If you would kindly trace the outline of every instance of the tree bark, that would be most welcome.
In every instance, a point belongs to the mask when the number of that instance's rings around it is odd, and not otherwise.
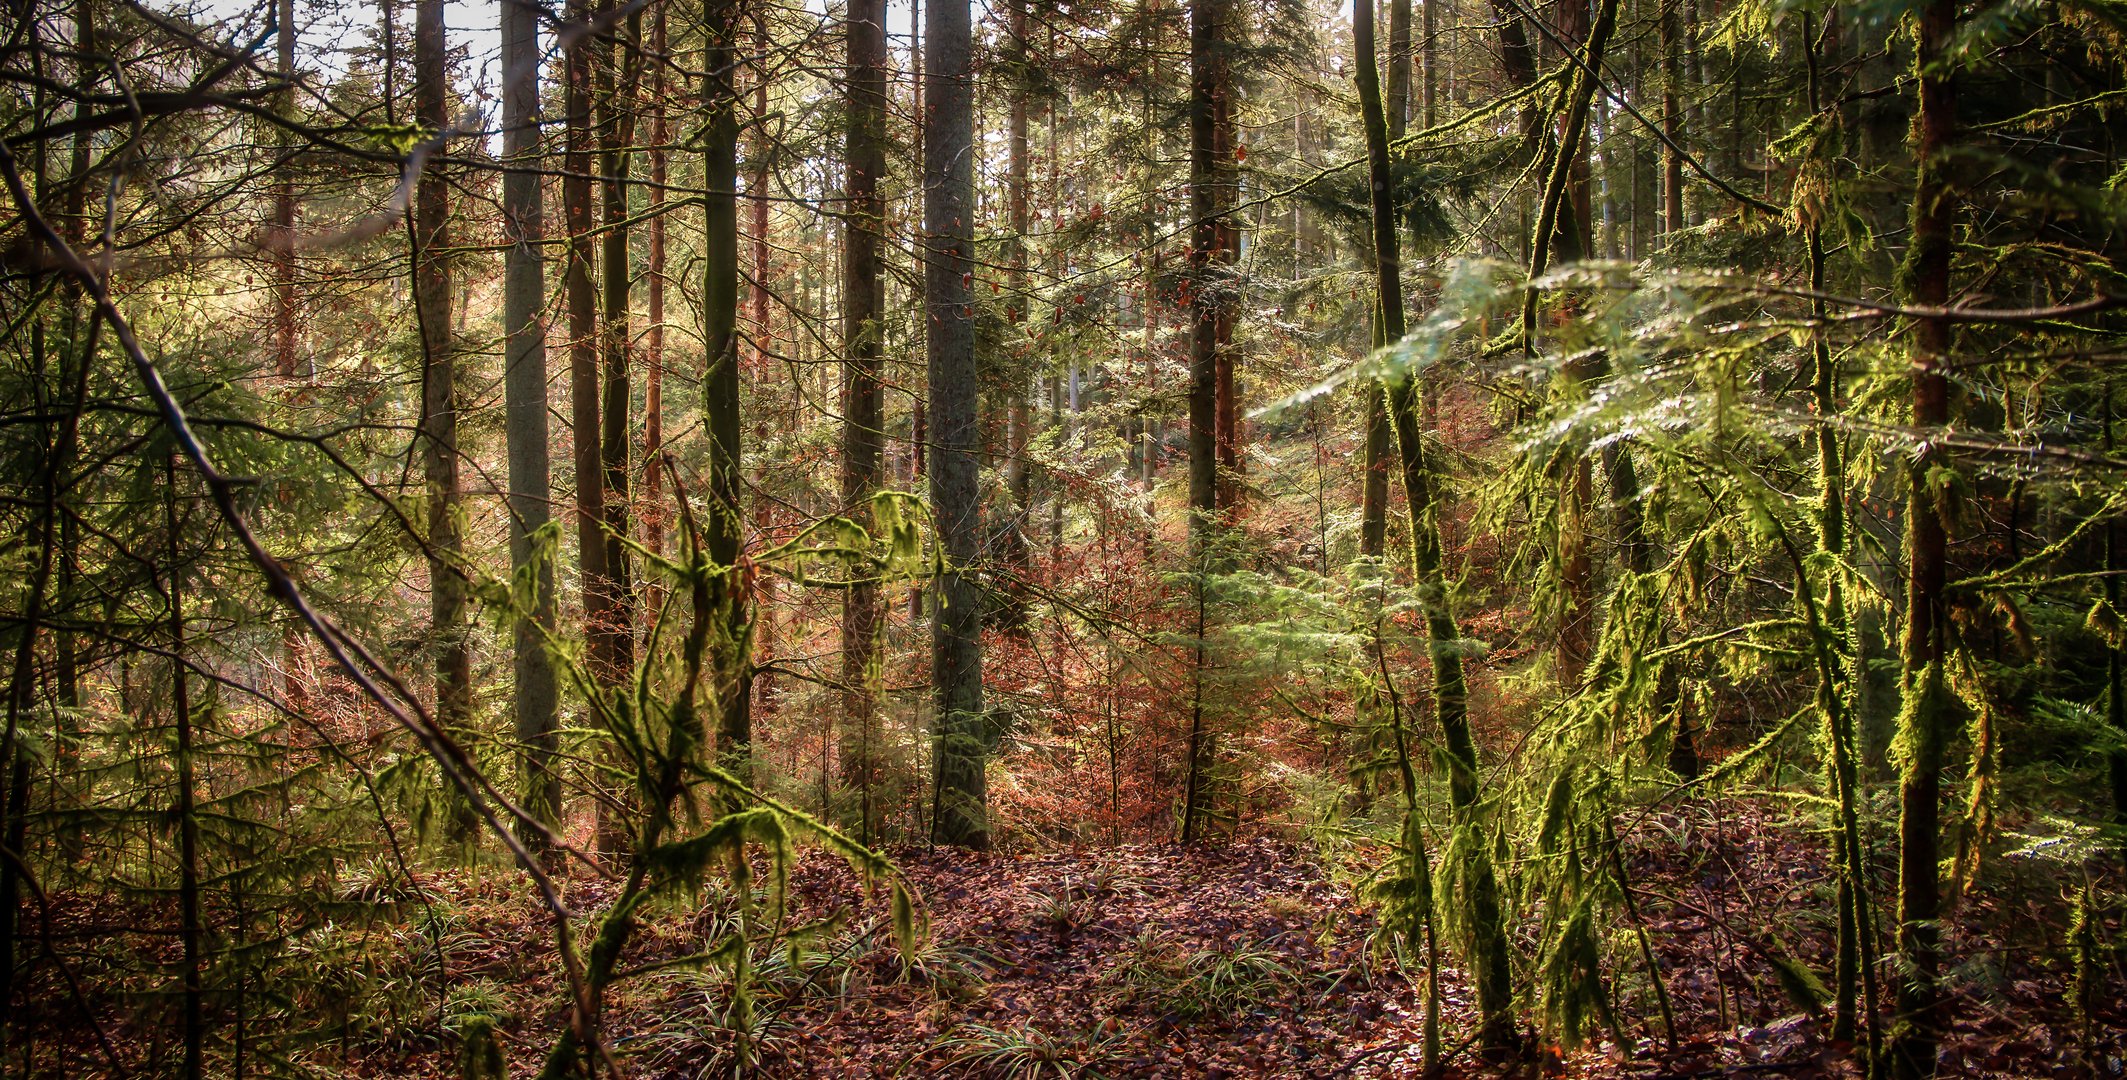
[[[716,565],[729,568],[711,591],[721,624],[711,644],[718,699],[717,755],[727,767],[746,775],[752,755],[750,569],[740,566],[744,538],[740,361],[737,322],[740,267],[738,251],[737,196],[737,41],[741,20],[740,0],[708,0],[705,6],[706,70],[704,85],[705,265],[703,304],[705,336],[704,425],[709,441],[706,554]]]
[[[1902,674],[1904,697],[1900,736],[1904,757],[1900,788],[1898,980],[1890,1057],[1893,1077],[1910,1080],[1934,1075],[1945,1006],[1938,983],[1940,894],[1938,879],[1941,775],[1950,709],[1944,671],[1948,658],[1947,529],[1956,489],[1943,475],[1952,465],[1936,445],[1925,441],[1909,466],[1905,545],[1908,564]],[[1956,198],[1945,172],[1955,130],[1956,91],[1946,50],[1956,29],[1958,7],[1954,0],[1927,0],[1919,10],[1914,73],[1919,89],[1919,107],[1914,122],[1914,144],[1918,164],[1905,277],[1912,305],[1942,308],[1949,299]],[[1946,369],[1952,334],[1947,320],[1922,318],[1913,323],[1912,426],[1923,435],[1950,422],[1950,390]]]
[[[1218,464],[1218,391],[1222,293],[1231,285],[1218,270],[1223,262],[1218,255],[1223,209],[1218,104],[1226,92],[1225,25],[1229,0],[1190,0],[1191,87],[1189,108],[1191,237],[1188,300],[1191,315],[1189,413],[1189,499],[1192,535],[1199,537],[1214,522],[1219,503]]]
[[[649,32],[650,80],[646,105],[649,112],[648,159],[649,184],[646,194],[646,252],[645,256],[646,314],[643,341],[644,396],[639,525],[642,545],[653,554],[663,553],[666,527],[671,518],[664,507],[662,456],[664,452],[663,413],[666,277],[667,270],[666,233],[669,123],[667,109],[670,67],[654,59],[665,55],[667,46],[668,6],[660,4],[653,7]],[[643,600],[644,622],[654,622],[664,605],[660,588],[646,580]]]
[[[538,114],[540,56],[536,14],[522,3],[501,3],[503,153],[510,168],[502,177],[504,237],[509,245],[504,260],[505,389],[511,560],[513,575],[534,568],[531,607],[513,625],[513,699],[522,797],[526,811],[550,829],[560,824],[561,792],[554,756],[558,748],[558,690],[545,639],[557,631],[553,559],[534,559],[533,536],[549,523],[550,477],[544,275],[542,247],[545,238],[543,196],[537,168],[541,160]],[[541,840],[528,832],[523,838],[529,847]]]
[[[887,167],[888,134],[886,0],[850,0],[847,16],[847,124],[845,132],[843,331],[844,352],[841,496],[845,511],[870,526],[869,500],[880,485],[883,438],[883,304],[881,262],[885,206],[878,187]],[[857,834],[861,843],[872,844],[883,808],[876,802],[881,775],[881,740],[876,698],[877,631],[880,617],[878,589],[862,582],[845,591],[841,625],[843,734],[840,747],[842,782],[858,794]]]
[[[605,489],[601,451],[596,299],[592,275],[593,202],[591,139],[591,73],[594,54],[593,40],[581,39],[569,49],[564,64],[564,147],[562,195],[568,235],[563,273],[568,322],[573,460],[584,628],[590,673],[602,684],[619,678],[618,658],[610,653],[613,598],[604,539]],[[569,0],[566,17],[573,24],[591,19],[589,0]]]
[[[1450,772],[1450,800],[1458,830],[1476,830],[1481,778],[1467,711],[1467,690],[1461,654],[1461,634],[1443,572],[1434,475],[1419,427],[1418,381],[1407,374],[1389,384],[1387,410],[1394,425],[1411,530],[1413,579],[1423,600],[1434,683],[1434,704]],[[1353,22],[1357,78],[1368,154],[1376,292],[1376,340],[1399,340],[1406,332],[1388,137],[1375,56],[1372,0],[1355,0]],[[1459,848],[1471,909],[1467,914],[1469,965],[1476,978],[1482,1042],[1494,1050],[1510,1049],[1515,1043],[1510,962],[1500,891],[1487,845],[1475,834]]]
[[[1030,299],[1026,237],[1030,227],[1029,190],[1029,123],[1027,83],[1027,0],[1010,0],[1007,17],[1007,48],[1015,68],[1008,94],[1006,195],[1008,227],[1003,254],[1007,272],[1007,318],[1020,344],[1007,406],[1005,479],[1011,517],[1004,534],[1006,572],[1005,599],[999,610],[1001,628],[1017,636],[1025,636],[1027,599],[1026,578],[1030,568],[1030,543],[1027,535],[1031,511],[1031,476],[1027,460],[1031,418],[1030,398],[1032,378],[1026,361],[1032,352],[1024,343]]]
[[[936,770],[932,831],[937,842],[979,849],[988,846],[985,768],[988,733],[983,701],[981,632],[984,600],[975,572],[982,542],[976,455],[979,449],[978,386],[972,307],[973,128],[970,13],[967,5],[933,2],[925,8],[924,221],[929,420],[933,454],[929,464],[931,497],[945,561],[936,581],[932,641]]]
[[[431,599],[431,642],[437,722],[456,739],[467,740],[471,706],[471,663],[465,623],[469,589],[458,565],[462,555],[455,342],[453,330],[448,181],[441,175],[438,156],[430,158],[417,184],[413,226],[414,297],[424,353],[421,440],[428,514],[428,568]],[[441,132],[449,125],[448,106],[450,96],[442,0],[423,0],[417,5],[414,50],[417,122],[428,132]],[[477,828],[470,804],[459,804],[453,810],[451,828],[454,840],[471,841]]]
[[[599,123],[601,146],[601,302],[599,351],[602,370],[600,460],[605,488],[603,538],[612,609],[605,628],[606,650],[616,678],[624,678],[633,666],[635,605],[627,542],[630,530],[629,478],[630,422],[633,411],[631,386],[632,320],[629,306],[632,281],[629,239],[629,181],[637,106],[635,101],[642,64],[640,12],[627,16],[623,38],[594,72],[604,115]],[[609,13],[616,0],[606,0]]]

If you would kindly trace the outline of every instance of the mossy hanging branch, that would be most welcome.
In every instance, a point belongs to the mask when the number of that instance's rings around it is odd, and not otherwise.
[[[669,466],[684,525],[677,559],[638,549],[647,563],[673,580],[673,596],[687,596],[688,622],[677,656],[676,690],[668,704],[660,692],[667,650],[651,647],[624,690],[601,694],[583,668],[558,655],[574,681],[586,691],[634,766],[636,828],[620,893],[598,922],[586,965],[586,1016],[577,1016],[547,1057],[542,1080],[593,1074],[593,1058],[613,1064],[610,1049],[597,1038],[605,991],[621,978],[655,968],[623,969],[619,963],[646,904],[684,890],[697,889],[713,867],[724,867],[740,907],[738,928],[693,957],[654,966],[695,963],[719,966],[731,975],[730,1022],[736,1032],[752,1031],[752,948],[785,936],[789,876],[801,836],[842,855],[865,880],[890,879],[896,942],[905,957],[913,951],[920,929],[912,889],[884,857],[816,818],[759,792],[729,764],[713,761],[713,723],[725,694],[744,692],[750,628],[742,610],[749,591],[730,582],[747,567],[720,565],[711,559],[677,471]],[[921,533],[898,511],[899,499],[884,496],[874,502],[888,531],[881,555],[867,533],[838,530],[834,545],[787,544],[768,554],[780,558],[816,558],[828,550],[881,574],[910,575],[922,552]],[[751,856],[764,851],[769,875],[765,909],[755,906]],[[694,834],[673,840],[674,831],[706,821]],[[737,642],[714,643],[719,633],[741,635]]]

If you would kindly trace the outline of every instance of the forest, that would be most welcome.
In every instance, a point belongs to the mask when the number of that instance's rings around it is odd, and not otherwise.
[[[2127,467],[2115,380],[2127,346],[2127,2],[2096,0],[8,0],[0,31],[0,1078],[1409,1077],[2120,1077],[2127,1071]]]

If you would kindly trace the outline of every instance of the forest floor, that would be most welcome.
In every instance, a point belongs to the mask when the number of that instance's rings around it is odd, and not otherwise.
[[[906,849],[895,859],[922,894],[931,933],[910,975],[883,921],[853,921],[801,964],[762,963],[750,1042],[758,1076],[922,1076],[1047,1076],[1374,1077],[1418,1075],[1424,1010],[1423,968],[1368,950],[1370,917],[1351,891],[1356,867],[1334,871],[1307,846],[1263,837],[1194,849],[1146,845],[1011,856]],[[1797,1006],[1771,959],[1787,955],[1822,973],[1831,965],[1831,892],[1820,844],[1775,805],[1724,800],[1720,805],[1686,803],[1639,820],[1625,835],[1639,911],[1668,986],[1679,1039],[1670,1046],[1641,965],[1616,973],[1623,1052],[1609,1039],[1506,1069],[1465,1049],[1473,1003],[1459,971],[1444,971],[1442,1032],[1451,1074],[1598,1077],[1858,1076],[1845,1049],[1827,1042],[1828,1016]],[[2006,866],[1987,889],[1964,900],[1947,935],[1957,1018],[1941,1059],[1943,1076],[2012,1077],[2120,1075],[2127,1010],[2107,994],[2091,1047],[2084,1047],[2069,1005],[2066,915],[2058,880]],[[666,971],[627,981],[614,990],[608,1026],[638,1077],[732,1076],[737,1045],[721,976]],[[450,968],[507,988],[502,1038],[514,1072],[533,1068],[558,1027],[555,988],[532,977],[551,955],[536,909],[521,896],[489,904],[464,895],[456,909],[498,923],[462,934]],[[791,882],[794,921],[826,914],[859,894],[859,883],[841,861],[817,852],[802,859]],[[678,913],[646,921],[631,963],[688,955],[716,935],[718,915]],[[356,1072],[376,1076],[449,1076],[455,1062],[433,1043],[358,1055]],[[594,911],[608,883],[574,885],[571,904]],[[1620,925],[1621,956],[1636,957],[1635,931]]]
[[[1406,1077],[1420,1074],[1425,1005],[1423,957],[1371,949],[1373,916],[1353,892],[1365,873],[1365,848],[1328,860],[1310,843],[1264,836],[1184,847],[1140,844],[1016,855],[905,848],[892,856],[920,896],[929,931],[911,960],[896,948],[883,895],[869,901],[849,865],[824,851],[800,855],[790,878],[788,928],[830,918],[795,964],[783,949],[756,953],[751,1021],[731,1011],[728,974],[696,960],[735,925],[717,888],[646,910],[607,998],[606,1029],[629,1076],[675,1080],[715,1077]],[[1617,1023],[1594,1042],[1568,1051],[1542,1047],[1514,1065],[1481,1060],[1467,1044],[1475,1009],[1461,972],[1443,967],[1441,1029],[1447,1076],[1567,1077],[1606,1080],[1733,1076],[1858,1077],[1849,1049],[1829,1043],[1827,1016],[1799,1003],[1776,957],[1828,974],[1832,959],[1832,891],[1821,838],[1779,803],[1727,796],[1717,802],[1681,802],[1619,825],[1638,912],[1667,987],[1677,1035],[1670,1044],[1629,916],[1608,930]],[[251,1001],[283,1001],[282,1020],[254,1019],[254,1056],[272,1053],[269,1027],[325,1034],[282,1043],[311,1075],[430,1080],[458,1077],[463,1016],[488,1014],[512,1076],[531,1076],[564,1026],[549,919],[516,873],[489,869],[426,874],[418,897],[391,873],[347,885],[348,916],[289,937],[278,987],[255,987]],[[1954,1024],[1940,1057],[1942,1076],[2023,1078],[2127,1076],[2127,998],[2102,990],[2087,1038],[2075,1016],[2068,907],[2077,887],[2054,863],[1999,857],[1945,925],[1945,967]],[[102,908],[53,896],[51,935],[79,968],[100,962],[69,942],[153,953],[166,971],[177,963],[166,911]],[[175,1027],[167,981],[91,1002],[121,1057],[168,1065]],[[35,970],[22,1029],[33,1042],[76,1046],[69,1075],[96,1075],[97,1040],[49,964]],[[612,881],[579,875],[565,887],[583,939],[618,889]],[[2105,987],[2122,986],[2117,912],[2099,927]],[[1519,953],[1533,952],[1535,926],[1523,924]]]

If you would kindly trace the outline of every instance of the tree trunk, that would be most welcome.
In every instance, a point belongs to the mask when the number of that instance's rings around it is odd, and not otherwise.
[[[712,592],[721,625],[712,643],[718,716],[717,755],[728,767],[746,776],[752,751],[750,623],[748,571],[740,566],[744,538],[740,361],[736,321],[740,277],[737,218],[737,40],[741,18],[739,0],[709,0],[705,6],[704,165],[706,183],[703,310],[705,334],[704,427],[709,439],[706,556],[720,567],[729,567]]]
[[[175,731],[176,800],[171,812],[179,833],[179,904],[181,959],[183,1065],[181,1075],[189,1080],[202,1078],[205,1027],[204,950],[200,889],[199,834],[196,807],[195,743],[185,659],[187,648],[182,591],[182,562],[176,488],[178,457],[174,454],[166,460],[166,495],[168,615],[171,640],[172,708]]]
[[[771,295],[769,285],[773,268],[770,244],[770,175],[775,148],[768,134],[770,77],[767,66],[771,43],[767,9],[754,13],[756,53],[761,59],[753,79],[755,125],[752,143],[753,169],[748,178],[752,274],[748,289],[754,338],[753,367],[756,379],[772,378]],[[772,716],[779,700],[772,671],[765,668],[774,658],[777,630],[775,600],[777,578],[773,575],[757,575],[753,617],[756,663],[752,692],[761,716]],[[757,528],[765,533],[772,527],[777,508],[772,500],[760,500],[756,506]],[[795,403],[789,420],[794,430],[797,423]]]
[[[847,125],[845,133],[843,331],[844,350],[841,497],[845,511],[870,526],[868,502],[881,482],[883,317],[881,257],[885,207],[878,187],[887,167],[888,134],[886,0],[851,0],[847,15]],[[858,794],[857,834],[861,843],[872,844],[883,808],[877,802],[882,750],[876,698],[877,630],[881,611],[876,587],[858,583],[845,592],[841,626],[843,731],[840,750],[843,783]]]
[[[1501,1051],[1515,1043],[1510,959],[1496,874],[1476,823],[1481,777],[1467,714],[1467,692],[1460,649],[1461,635],[1444,578],[1433,474],[1418,424],[1417,380],[1407,374],[1389,385],[1387,409],[1394,424],[1412,536],[1412,577],[1423,598],[1434,684],[1434,703],[1450,771],[1450,799],[1458,830],[1469,830],[1459,849],[1471,909],[1467,914],[1469,965],[1475,976],[1484,1044]],[[1372,0],[1355,0],[1353,21],[1355,60],[1369,165],[1374,256],[1377,275],[1376,336],[1378,340],[1399,340],[1405,331],[1396,220],[1390,181],[1389,143],[1374,48]]]
[[[610,63],[596,65],[595,72],[603,114],[600,124],[602,193],[600,361],[602,367],[600,456],[605,492],[603,503],[605,562],[612,589],[606,648],[616,678],[624,678],[633,666],[634,603],[628,541],[630,527],[629,478],[630,421],[634,408],[631,395],[632,321],[629,306],[632,281],[629,240],[629,176],[637,106],[635,101],[641,67],[641,17],[639,11],[625,19],[626,31]]]
[[[1008,225],[1003,254],[1007,272],[1007,317],[1015,336],[1023,342],[1030,300],[1026,237],[1030,226],[1029,193],[1029,121],[1025,71],[1028,58],[1026,0],[1010,0],[1007,17],[1007,49],[1018,71],[1008,92],[1006,197]],[[1000,608],[1001,628],[1024,637],[1030,560],[1028,529],[1031,507],[1031,477],[1027,460],[1031,411],[1029,400],[1032,377],[1024,365],[1032,351],[1022,343],[1013,368],[1007,408],[1005,477],[1011,518],[1004,533],[1006,601]]]
[[[568,50],[564,67],[564,149],[562,193],[568,235],[563,272],[568,321],[573,459],[584,626],[591,675],[604,684],[620,677],[616,659],[610,652],[613,590],[609,579],[604,534],[604,480],[601,454],[596,299],[592,275],[593,204],[590,111],[593,41],[581,38]],[[573,24],[591,19],[589,0],[569,0],[566,17]]]
[[[1223,207],[1220,186],[1219,99],[1225,95],[1227,80],[1223,38],[1228,0],[1190,0],[1191,87],[1189,113],[1191,147],[1189,184],[1191,221],[1190,274],[1187,285],[1191,316],[1189,412],[1189,499],[1192,535],[1199,536],[1214,522],[1219,503],[1217,433],[1220,295],[1230,284],[1217,271]]]
[[[929,464],[932,504],[945,560],[936,584],[932,639],[936,770],[932,831],[938,842],[980,849],[988,846],[985,763],[988,736],[983,702],[981,632],[984,600],[974,572],[982,541],[976,455],[979,448],[978,385],[972,312],[973,120],[970,11],[966,5],[934,2],[925,9],[924,223],[929,419],[933,458]]]
[[[526,811],[550,829],[560,824],[561,794],[554,758],[558,745],[557,685],[545,639],[557,631],[553,559],[533,560],[533,535],[549,523],[550,478],[544,276],[542,246],[545,236],[537,121],[540,56],[535,13],[519,3],[500,4],[504,159],[511,167],[502,178],[505,255],[505,383],[511,562],[514,575],[536,565],[531,606],[513,625],[513,699],[522,797]],[[527,834],[528,847],[540,839]]]
[[[643,546],[654,554],[663,554],[665,528],[671,517],[664,508],[663,475],[663,398],[667,254],[666,239],[669,122],[668,118],[669,66],[651,60],[647,107],[649,111],[648,159],[649,185],[646,194],[646,322],[643,338],[644,394],[639,529]],[[652,9],[648,51],[652,57],[664,57],[667,46],[668,6],[660,3]],[[653,582],[645,581],[643,601],[644,623],[653,623],[663,608],[662,592]]]
[[[283,132],[273,185],[274,210],[270,244],[274,274],[274,327],[276,376],[284,382],[295,379],[298,359],[297,300],[294,258],[295,195],[290,163],[294,142],[292,135]],[[296,38],[294,0],[277,0],[277,70],[281,77],[291,83],[291,88],[280,95],[275,108],[284,114],[292,113]]]
[[[1948,659],[1949,607],[1946,593],[1947,529],[1956,488],[1944,475],[1952,465],[1936,444],[1925,441],[1909,466],[1905,543],[1908,567],[1902,672],[1904,699],[1900,736],[1905,754],[1900,790],[1898,977],[1891,1058],[1892,1074],[1902,1080],[1933,1076],[1945,1009],[1939,985],[1939,801],[1949,705],[1945,668]],[[1914,74],[1919,86],[1919,108],[1914,121],[1917,170],[1906,279],[1912,305],[1938,307],[1948,303],[1956,200],[1945,172],[1954,134],[1955,88],[1946,49],[1955,30],[1958,10],[1955,0],[1928,0],[1919,10]],[[1950,390],[1945,369],[1952,337],[1947,320],[1922,318],[1913,324],[1912,426],[1923,435],[1950,422]]]
[[[1362,555],[1379,558],[1385,551],[1390,462],[1393,451],[1393,432],[1386,409],[1386,386],[1374,380],[1363,387],[1365,430],[1360,549]],[[1410,75],[1410,0],[1392,0],[1390,6],[1386,114],[1386,137],[1392,141],[1406,134]],[[1375,349],[1389,343],[1383,338],[1377,312],[1373,342]],[[1433,4],[1425,5],[1425,17],[1429,24],[1433,17]],[[1427,89],[1431,89],[1429,61]],[[1432,49],[1429,35],[1426,48]]]
[[[458,565],[462,550],[459,522],[461,498],[457,438],[456,348],[453,331],[448,181],[441,175],[440,154],[430,158],[417,184],[413,228],[414,297],[424,353],[421,438],[428,511],[428,568],[431,597],[431,646],[435,670],[434,691],[437,722],[456,739],[467,740],[471,706],[471,668],[465,621],[469,589]],[[442,132],[449,124],[448,107],[450,96],[442,0],[422,0],[417,7],[414,50],[417,120],[428,133]],[[451,826],[454,841],[471,841],[476,825],[470,804],[454,807]]]

